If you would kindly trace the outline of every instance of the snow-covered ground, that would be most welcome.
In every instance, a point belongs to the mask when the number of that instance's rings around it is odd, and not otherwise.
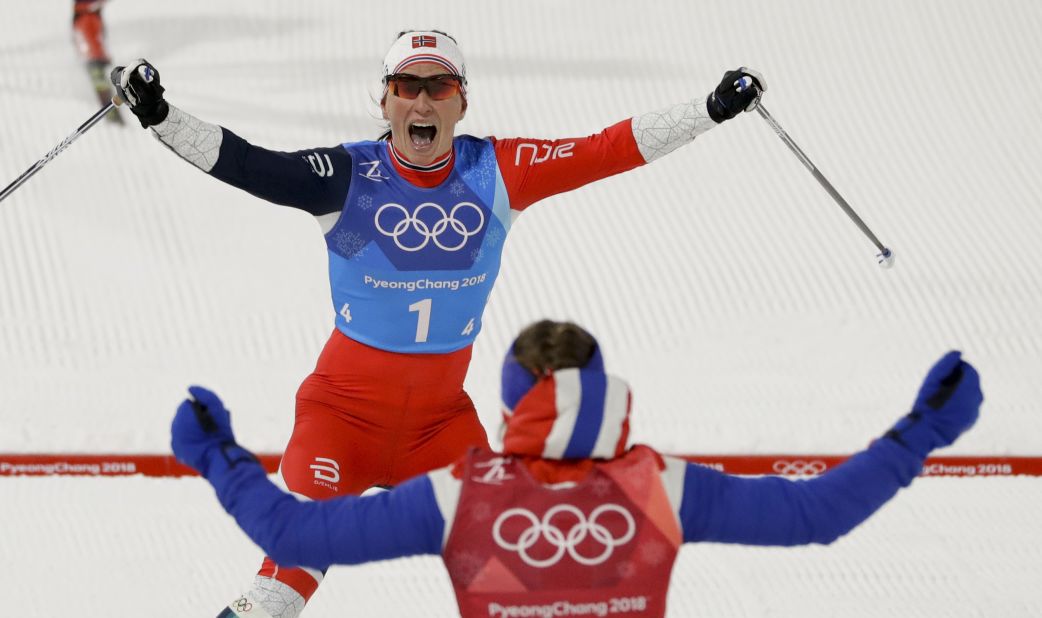
[[[629,379],[635,390],[635,439],[685,453],[849,452],[860,448],[905,412],[926,369],[945,350],[958,347],[981,370],[986,400],[979,424],[946,454],[1042,455],[1042,325],[1042,207],[1042,117],[1038,113],[1042,5],[1027,0],[987,3],[966,0],[745,2],[409,2],[115,0],[106,8],[111,50],[118,60],[144,56],[159,67],[169,100],[258,144],[288,150],[374,137],[379,130],[370,96],[385,48],[400,28],[432,25],[456,34],[469,58],[470,108],[460,130],[478,135],[560,137],[590,134],[621,119],[707,93],[729,67],[752,65],[768,77],[767,108],[898,257],[890,272],[875,266],[874,249],[759,117],[745,114],[655,164],[539,204],[517,220],[467,384],[487,426],[497,425],[497,361],[517,328],[544,316],[577,320],[599,336],[611,371]],[[290,434],[294,389],[311,368],[332,324],[320,230],[309,215],[268,205],[216,182],[167,153],[129,118],[126,127],[99,124],[0,206],[0,452],[167,452],[169,419],[188,382],[215,388],[231,406],[241,442],[259,451],[279,451]],[[1038,479],[930,479],[920,480],[872,520],[833,547],[787,550],[702,546],[685,549],[674,575],[672,616],[1017,616],[1042,615],[1042,482]],[[249,581],[260,554],[225,516],[199,479],[0,478],[0,616],[210,616]],[[0,186],[13,179],[90,115],[97,106],[69,45],[69,3],[24,2],[7,5],[0,33]],[[447,580],[432,558],[333,571],[308,616],[442,616],[454,613]]]

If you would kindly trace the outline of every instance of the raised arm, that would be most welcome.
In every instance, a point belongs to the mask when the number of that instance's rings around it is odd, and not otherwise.
[[[753,109],[766,87],[766,81],[755,71],[742,68],[726,73],[719,86],[706,96],[622,121],[597,134],[585,137],[550,140],[516,138],[495,140],[496,155],[513,211],[521,211],[537,201],[634,168],[653,161],[692,141],[701,134],[747,109]]]
[[[180,405],[172,425],[172,447],[179,460],[200,472],[213,486],[222,505],[251,539],[279,565],[324,569],[333,564],[353,564],[420,554],[439,554],[445,525],[430,478],[426,476],[417,477],[388,492],[366,497],[347,496],[327,501],[303,502],[275,486],[252,454],[235,443],[228,412],[215,394],[200,387],[190,387],[191,398]]]
[[[143,58],[126,67],[116,66],[112,73],[112,81],[120,98],[126,102],[144,128],[151,128],[154,136],[179,156],[201,170],[220,180],[270,202],[301,209],[318,216],[341,210],[350,185],[351,158],[345,150],[339,146],[292,152],[276,152],[252,145],[225,128],[198,119],[168,103],[165,98],[158,71]]]
[[[958,352],[950,352],[935,364],[926,378],[910,414],[901,419],[892,430],[841,465],[814,479],[794,481],[776,477],[746,478],[727,475],[704,467],[675,460],[667,462],[666,482],[679,497],[679,513],[685,542],[704,541],[761,545],[798,545],[812,543],[830,543],[860,524],[916,477],[929,451],[950,444],[976,421],[982,399],[978,374],[971,365],[962,361]]]

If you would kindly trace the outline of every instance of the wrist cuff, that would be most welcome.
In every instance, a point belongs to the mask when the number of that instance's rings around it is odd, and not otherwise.
[[[931,451],[947,444],[932,426],[921,418],[917,418],[910,423],[901,422],[883,436],[903,446],[918,456],[925,459]]]
[[[706,105],[708,114],[711,119],[718,124],[735,116],[729,115],[728,111],[715,95],[715,92],[710,92],[706,99]]]
[[[169,113],[169,106],[165,100],[160,100],[159,102],[145,109],[141,109],[141,105],[135,108],[130,109],[137,117],[143,128],[158,125],[166,119]]]

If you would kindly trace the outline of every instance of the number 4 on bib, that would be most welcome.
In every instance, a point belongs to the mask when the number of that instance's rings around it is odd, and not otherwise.
[[[460,335],[466,336],[470,335],[474,330],[474,325],[475,319],[471,318],[466,325],[462,331]]]

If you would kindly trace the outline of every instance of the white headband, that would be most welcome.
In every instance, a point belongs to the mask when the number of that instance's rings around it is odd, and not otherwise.
[[[452,38],[442,33],[431,31],[415,31],[403,34],[395,41],[384,58],[384,77],[402,72],[407,67],[414,64],[429,62],[443,66],[448,73],[462,78],[466,83],[466,68],[462,53]]]

